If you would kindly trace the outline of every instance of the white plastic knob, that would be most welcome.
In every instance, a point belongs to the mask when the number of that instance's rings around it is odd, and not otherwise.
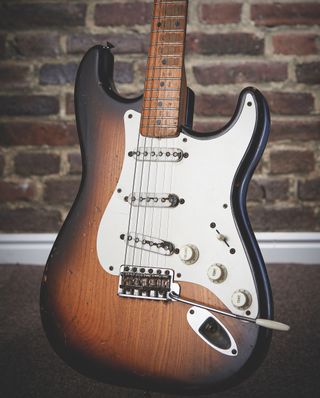
[[[234,292],[231,299],[233,306],[237,308],[238,309],[244,309],[248,308],[251,304],[252,298],[251,300],[251,296],[249,292],[245,290],[238,290]]]
[[[216,263],[216,264],[211,265],[208,269],[207,274],[209,279],[214,283],[219,283],[223,282],[226,279],[227,275],[227,271],[224,265]]]
[[[187,244],[187,245],[182,246],[179,251],[179,256],[181,260],[182,261],[186,264],[189,265],[193,264],[198,260],[199,256],[199,252],[196,246],[195,246],[191,244]]]

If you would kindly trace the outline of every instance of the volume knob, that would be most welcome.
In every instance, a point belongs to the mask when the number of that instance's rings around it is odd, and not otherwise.
[[[240,289],[233,293],[231,300],[234,307],[235,307],[238,309],[247,309],[251,304],[252,300],[251,295],[248,291]]]
[[[226,279],[227,275],[227,271],[226,267],[222,264],[219,264],[218,263],[211,265],[208,269],[207,274],[209,279],[214,283],[220,283],[224,281]]]
[[[182,246],[179,251],[179,256],[181,260],[182,261],[186,264],[189,265],[193,264],[198,260],[199,256],[199,251],[197,247],[191,244],[187,244],[187,245]]]

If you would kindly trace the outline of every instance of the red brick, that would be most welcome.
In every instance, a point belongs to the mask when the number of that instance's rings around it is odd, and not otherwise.
[[[212,34],[196,33],[191,33],[187,35],[187,50],[189,53],[212,54],[216,54],[220,55],[225,54],[236,54],[259,55],[264,53],[264,40],[251,33],[216,33]]]
[[[60,228],[62,219],[60,213],[56,211],[39,208],[35,209],[30,207],[25,207],[16,209],[6,208],[0,208],[0,231],[5,232],[44,232],[57,232]]]
[[[218,84],[242,83],[247,82],[261,82],[282,81],[287,79],[287,64],[280,62],[256,61],[252,62],[248,62],[225,62],[214,65],[203,65],[195,66],[193,69],[197,82],[203,85]]]
[[[63,85],[71,83],[74,84],[76,72],[79,64],[73,63],[68,63],[66,64],[44,64],[40,69],[39,76],[39,80],[40,84],[45,85]]]
[[[315,165],[314,152],[307,150],[278,150],[270,154],[270,170],[272,174],[277,174],[300,173],[306,173],[310,172],[314,170]]]
[[[0,58],[4,58],[5,54],[5,50],[6,36],[2,34],[0,34]]]
[[[212,24],[221,24],[236,23],[240,22],[242,8],[242,4],[238,3],[221,3],[217,4],[206,4],[200,5],[200,11],[199,9],[200,18],[201,22]]]
[[[67,51],[70,53],[75,54],[79,53],[82,54],[89,49],[89,48],[98,44],[105,45],[109,42],[114,46],[113,53],[116,54],[147,53],[147,42],[148,36],[141,34],[110,34],[106,35],[98,34],[90,34],[80,33],[68,36],[67,41]]]
[[[309,33],[302,34],[288,33],[280,33],[273,36],[272,40],[274,51],[274,53],[278,54],[291,55],[305,55],[314,54],[318,53],[317,39],[317,35]]]
[[[66,96],[66,113],[67,115],[71,115],[74,114],[74,95],[70,93],[67,93]]]
[[[255,4],[251,6],[251,17],[255,22],[256,25],[274,26],[281,25],[311,25],[320,23],[320,4],[315,2],[313,3],[305,3],[291,3]]]
[[[275,180],[268,178],[267,179],[263,179],[259,180],[259,182],[263,188],[264,192],[264,197],[267,201],[286,200],[288,199],[289,195],[289,180],[287,179]]]
[[[227,116],[231,117],[235,108],[237,99],[236,95],[222,94],[218,94],[213,96],[205,94],[196,96],[195,104],[195,114],[202,116]]]
[[[59,172],[60,168],[60,156],[56,154],[40,153],[36,153],[22,152],[17,154],[14,160],[15,164],[15,169],[16,173],[23,176],[36,175],[42,175],[55,174]]]
[[[312,62],[308,63],[298,64],[296,67],[296,72],[297,80],[299,83],[312,84],[320,84],[320,62]]]
[[[152,13],[152,5],[149,3],[138,2],[130,3],[120,3],[118,2],[114,4],[97,4],[95,10],[95,22],[97,26],[116,26],[123,25],[127,26],[140,25],[144,25],[149,23],[151,19]]]
[[[264,193],[263,189],[259,183],[255,180],[251,180],[249,187],[247,196],[247,200],[252,202],[257,201],[262,201],[262,200],[264,197]]]
[[[254,230],[256,231],[269,231],[273,232],[278,231],[310,231],[319,230],[320,226],[319,220],[315,216],[314,212],[312,208],[298,207],[286,207],[280,209],[262,206],[256,206],[248,209],[250,219]]]
[[[24,201],[29,201],[34,199],[36,191],[35,185],[31,182],[26,181],[14,182],[0,181],[0,202]]]
[[[57,114],[59,111],[59,102],[57,97],[50,96],[44,95],[10,95],[12,96],[0,95],[0,115],[13,116],[17,116],[21,115],[26,116],[31,116]]]
[[[31,80],[32,76],[31,71],[29,66],[13,64],[0,65],[0,84],[1,88],[18,88],[25,87],[31,84]]]
[[[82,164],[81,155],[79,152],[76,152],[68,154],[69,168],[69,173],[72,174],[81,174],[82,170]]]
[[[55,180],[48,180],[45,185],[44,198],[47,203],[54,204],[69,204],[73,202],[77,194],[80,183],[80,179],[78,178],[76,179],[69,179],[61,180],[63,179]]]
[[[301,200],[306,200],[317,201],[318,203],[320,196],[320,177],[315,178],[304,181],[299,181],[298,188],[298,195]]]
[[[5,164],[5,160],[3,155],[0,152],[0,176],[2,176],[4,171]]]
[[[20,33],[15,36],[13,41],[10,43],[12,48],[15,55],[26,57],[49,56],[55,56],[61,53],[60,43],[59,42],[60,38],[58,33],[46,32],[45,34],[41,33]]]
[[[17,145],[22,146],[29,145],[40,146],[44,145],[55,146],[73,145],[78,144],[78,140],[76,132],[75,125],[70,123],[70,124],[63,122],[53,122],[49,123],[43,122],[29,122],[31,123],[23,122],[19,123],[15,122],[4,122],[0,124],[0,145],[7,146],[13,146]]]
[[[314,100],[313,96],[309,93],[291,92],[264,92],[269,104],[271,112],[275,114],[286,115],[303,115],[312,113],[314,106]]]
[[[77,4],[68,2],[62,3],[13,3],[6,2],[6,3],[0,5],[0,13],[1,17],[0,22],[0,29],[8,29],[12,30],[19,29],[24,29],[56,27],[62,27],[83,26],[85,22],[86,6],[85,4]]]
[[[270,139],[271,141],[284,140],[297,141],[301,141],[320,140],[320,119],[301,120],[293,119],[282,121],[272,120]]]
[[[132,83],[133,81],[133,64],[130,62],[118,61],[115,63],[114,74],[114,79],[116,83]]]

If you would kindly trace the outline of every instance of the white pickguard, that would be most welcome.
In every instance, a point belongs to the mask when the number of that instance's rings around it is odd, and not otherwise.
[[[248,92],[238,119],[226,133],[211,139],[197,139],[180,134],[178,138],[158,139],[139,136],[140,114],[131,110],[127,111],[124,116],[126,149],[122,172],[116,189],[103,215],[98,232],[97,245],[98,258],[103,268],[112,275],[119,275],[119,267],[124,264],[130,265],[172,268],[177,276],[179,272],[182,276],[174,282],[184,281],[193,282],[209,289],[235,314],[245,315],[245,310],[235,308],[231,301],[232,294],[239,289],[248,291],[253,299],[250,308],[250,317],[255,318],[258,314],[258,304],[257,293],[253,275],[232,214],[230,199],[232,184],[237,170],[252,138],[257,118],[257,110],[253,96]],[[172,242],[178,248],[188,244],[196,245],[199,251],[199,259],[192,265],[184,264],[177,254],[166,256],[130,247],[126,248],[126,241],[120,239],[120,234],[126,234],[130,231]],[[173,208],[132,207],[123,198],[134,192],[173,193],[184,199],[185,203]],[[137,147],[179,148],[190,155],[178,162],[144,162],[128,156],[129,151],[135,151]],[[227,271],[227,279],[221,283],[212,283],[206,274],[209,266],[216,263],[223,264]],[[219,232],[227,237],[230,247],[218,239],[215,229],[210,228],[211,221],[215,223]],[[230,255],[229,248],[234,248],[236,252]]]

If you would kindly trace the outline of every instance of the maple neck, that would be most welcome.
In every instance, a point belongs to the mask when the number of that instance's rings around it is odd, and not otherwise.
[[[179,133],[179,128],[185,119],[186,95],[187,95],[184,62],[185,43],[187,19],[188,0],[155,0],[154,4],[149,51],[148,55],[142,112],[140,128],[140,132],[143,136],[163,138],[168,137],[176,137]]]

